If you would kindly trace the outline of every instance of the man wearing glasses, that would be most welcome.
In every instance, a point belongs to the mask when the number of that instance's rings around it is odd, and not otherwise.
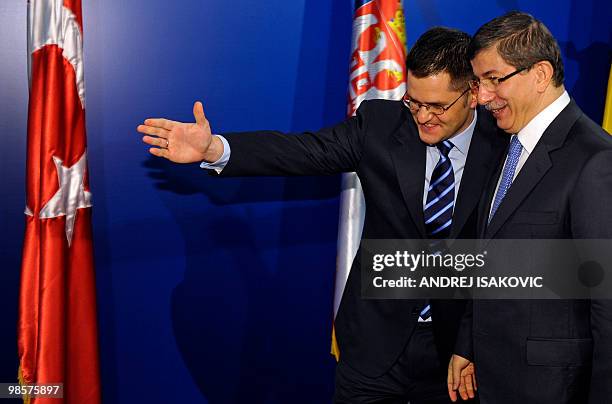
[[[479,236],[486,239],[611,239],[612,232],[612,138],[582,112],[564,89],[563,65],[558,44],[545,25],[526,13],[512,12],[489,22],[478,30],[470,44],[470,56],[478,88],[478,101],[494,114],[498,127],[508,133],[511,140],[506,155],[484,194],[479,215]],[[456,399],[453,388],[465,384],[463,389],[472,390],[474,378],[460,376],[459,372],[473,359],[476,369],[480,399],[483,404],[537,403],[542,404],[583,403],[612,403],[612,300],[474,300],[466,315],[468,330],[462,328],[463,350],[454,355],[449,370],[449,394]]]
[[[160,119],[149,119],[138,127],[152,154],[180,163],[204,161],[203,168],[214,170],[221,176],[270,175],[326,175],[355,171],[360,176],[367,207],[362,238],[369,239],[475,238],[476,234],[476,206],[488,175],[502,155],[506,140],[496,127],[489,112],[476,110],[476,92],[470,91],[469,82],[474,78],[467,54],[470,37],[462,32],[445,28],[434,28],[419,38],[407,57],[407,92],[402,101],[373,100],[362,103],[355,116],[336,126],[316,132],[293,135],[271,132],[213,135],[200,103],[194,105],[195,124],[189,124]],[[373,402],[425,404],[449,403],[446,387],[446,371],[454,346],[465,301],[375,300],[361,298],[360,253],[353,262],[335,324],[340,350],[340,359],[336,374],[335,403],[368,403]]]

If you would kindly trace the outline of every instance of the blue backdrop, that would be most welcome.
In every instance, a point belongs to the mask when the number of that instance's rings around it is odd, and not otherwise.
[[[90,176],[94,200],[94,223],[104,403],[322,403],[329,402],[333,389],[334,362],[329,353],[337,223],[339,178],[216,179],[208,176],[195,165],[177,166],[149,157],[134,128],[146,117],[161,116],[190,121],[193,100],[202,100],[213,129],[218,132],[257,129],[300,131],[332,124],[344,118],[351,33],[352,1],[284,0],[253,1],[185,0],[176,3],[163,0],[104,1],[83,3]],[[528,10],[545,22],[561,43],[567,72],[566,87],[592,119],[601,122],[609,66],[612,16],[606,1],[559,0],[554,3],[511,0],[492,1],[404,0],[409,46],[426,29],[435,25],[453,26],[472,33],[484,22],[510,9]],[[23,226],[26,116],[27,106],[26,4],[21,0],[1,0],[0,7],[0,119],[1,159],[0,306],[2,310],[0,342],[0,382],[14,382],[17,368],[15,334],[18,283]]]

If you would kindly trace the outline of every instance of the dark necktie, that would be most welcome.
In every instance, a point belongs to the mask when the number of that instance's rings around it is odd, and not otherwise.
[[[450,235],[455,193],[455,182],[453,168],[449,157],[449,153],[453,146],[450,141],[446,140],[436,146],[440,152],[440,158],[433,171],[424,209],[424,215],[427,237],[431,239],[445,239]]]
[[[440,153],[440,158],[433,171],[431,178],[424,209],[424,216],[427,238],[432,239],[445,239],[449,237],[452,222],[455,194],[455,180],[453,168],[449,156],[449,152],[454,146],[450,141],[446,140],[436,145]],[[424,322],[431,321],[431,308],[428,303],[420,313],[419,322]]]

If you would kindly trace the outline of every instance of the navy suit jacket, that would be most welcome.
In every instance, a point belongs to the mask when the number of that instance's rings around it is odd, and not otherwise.
[[[458,347],[458,353],[475,361],[481,404],[513,404],[518,402],[546,404],[581,403],[612,403],[612,300],[473,300],[473,310],[468,308]],[[504,159],[500,160],[496,176],[492,177],[480,205],[479,236],[486,239],[610,239],[612,235],[612,137],[585,115],[572,100],[546,130],[516,178],[489,224],[487,220]]]
[[[425,174],[425,144],[421,142],[412,116],[400,101],[373,100],[363,102],[356,115],[340,124],[317,132],[289,135],[271,131],[233,134],[223,134],[231,146],[231,157],[220,176],[328,175],[355,171],[360,179],[367,205],[362,239],[420,239],[426,236],[422,205]],[[394,363],[402,352],[417,323],[418,313],[425,302],[418,300],[366,300],[361,298],[360,255],[358,251],[349,275],[335,324],[341,359],[366,376],[374,377],[384,374]],[[507,143],[507,136],[499,131],[489,113],[481,110],[472,139],[455,208],[450,238],[476,238],[477,205],[484,187]],[[432,301],[432,310],[435,341],[440,355],[441,366],[445,369],[453,351],[457,333],[465,305],[465,301]]]

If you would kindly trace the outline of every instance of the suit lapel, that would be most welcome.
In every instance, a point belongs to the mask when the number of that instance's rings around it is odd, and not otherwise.
[[[391,154],[394,165],[399,186],[408,210],[422,237],[426,234],[423,215],[423,199],[425,172],[425,146],[420,140],[418,136],[418,132],[412,117],[405,114],[404,122],[395,134],[395,140],[397,143],[392,149]]]
[[[545,131],[511,186],[487,228],[485,234],[486,238],[493,238],[538,183],[551,168],[552,164],[550,153],[562,146],[571,127],[581,113],[573,99],[568,106],[557,116]],[[497,182],[490,192],[489,200],[491,200],[496,188]]]
[[[552,166],[548,152],[542,145],[537,145],[533,152],[529,157],[514,181],[492,219],[487,228],[486,237],[490,238],[494,236],[500,228],[507,220]],[[493,193],[495,192],[495,188],[493,188]]]

